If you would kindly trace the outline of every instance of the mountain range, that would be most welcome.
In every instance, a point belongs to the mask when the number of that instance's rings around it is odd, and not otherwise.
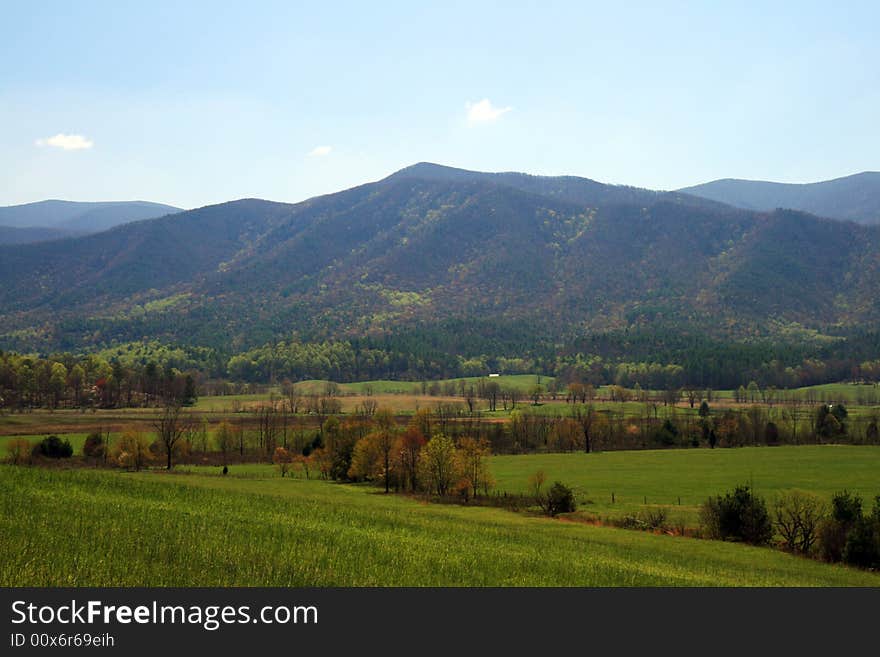
[[[678,190],[682,193],[694,195],[742,208],[763,211],[784,208],[799,210],[819,216],[853,221],[865,224],[880,224],[880,172],[864,172],[858,174],[827,181],[804,184],[788,184],[760,181],[729,179],[718,180]]]
[[[824,218],[793,209],[747,209],[703,194],[698,188],[665,193],[573,177],[547,177],[513,173],[479,173],[422,162],[372,183],[294,204],[244,199],[119,226],[84,237],[0,248],[0,347],[20,350],[81,349],[149,338],[234,351],[295,335],[305,339],[376,337],[410,331],[448,331],[454,337],[464,324],[525,337],[536,336],[563,345],[590,334],[664,327],[740,340],[783,334],[833,340],[840,332],[875,325],[880,317],[880,227]]]
[[[162,204],[142,201],[100,202],[81,202],[58,200],[48,200],[14,206],[0,207],[0,244],[16,244],[79,236],[102,231],[129,222],[159,217],[181,211],[180,208]]]

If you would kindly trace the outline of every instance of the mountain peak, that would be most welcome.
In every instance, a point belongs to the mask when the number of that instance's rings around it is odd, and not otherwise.
[[[486,173],[457,168],[430,162],[423,161],[403,168],[388,176],[385,180],[391,180],[405,178],[417,178],[431,180],[457,181],[474,179],[481,176],[492,175]]]

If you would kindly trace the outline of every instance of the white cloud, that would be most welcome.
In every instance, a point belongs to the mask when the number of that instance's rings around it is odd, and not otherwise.
[[[94,143],[93,141],[81,135],[67,134],[60,133],[48,138],[36,140],[36,146],[49,146],[63,149],[64,150],[76,150],[89,149],[93,147]]]
[[[328,145],[323,145],[317,146],[311,151],[310,150],[309,156],[324,156],[328,155],[332,151],[332,147]]]
[[[497,107],[493,106],[488,98],[484,98],[478,102],[474,103],[469,102],[465,104],[468,111],[468,121],[472,123],[479,122],[490,122],[496,120],[506,113],[512,110],[512,107]]]

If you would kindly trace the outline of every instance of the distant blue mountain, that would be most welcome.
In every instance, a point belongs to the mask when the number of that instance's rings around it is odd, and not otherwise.
[[[141,201],[101,202],[80,202],[57,200],[48,200],[15,206],[0,207],[0,226],[11,228],[52,228],[62,232],[52,234],[49,238],[100,232],[121,224],[139,220],[155,218],[180,212],[180,208],[163,204]],[[34,233],[37,239],[46,239],[47,233]],[[27,233],[18,233],[17,238],[22,239]],[[12,243],[7,241],[0,239],[0,243]],[[10,231],[7,239],[12,239]]]
[[[782,208],[804,211],[822,217],[853,221],[864,224],[880,224],[880,172],[864,172],[858,174],[827,181],[805,184],[792,184],[732,179],[723,179],[681,189],[680,192],[751,210],[766,211]]]

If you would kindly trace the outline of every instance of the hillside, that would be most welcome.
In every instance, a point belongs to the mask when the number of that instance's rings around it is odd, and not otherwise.
[[[124,226],[86,237],[0,250],[0,348],[76,348],[152,337],[177,343],[237,350],[287,336],[295,331],[306,339],[399,335],[412,330],[423,331],[413,344],[431,347],[424,331],[446,331],[450,339],[505,341],[510,352],[537,339],[564,340],[590,332],[664,326],[738,338],[761,335],[794,323],[818,331],[860,326],[880,319],[880,228],[835,222],[792,211],[754,212],[690,197],[608,185],[576,177],[549,178],[512,174],[482,174],[421,163],[371,184],[291,205],[255,200],[236,201]]]
[[[824,217],[853,221],[864,224],[880,224],[880,172],[864,172],[858,174],[828,181],[805,184],[787,184],[770,182],[730,179],[718,180],[680,190],[680,192],[709,199],[742,208],[763,211],[784,208],[798,210]]]
[[[25,228],[5,226],[0,226],[0,245],[5,244],[24,244],[65,238],[77,236],[77,232],[58,228],[31,227]]]
[[[232,464],[230,477],[218,477],[205,467],[196,473],[165,476],[144,472],[124,475],[104,469],[29,468],[0,465],[0,499],[28,512],[0,514],[0,530],[8,555],[0,564],[0,585],[7,586],[361,586],[780,586],[877,586],[880,575],[793,556],[769,549],[544,519],[486,507],[426,503],[401,495],[375,495],[363,487],[287,477],[284,481],[267,466],[257,475],[236,476],[246,468]],[[77,568],[56,568],[46,573],[42,563],[77,563]],[[45,491],[62,491],[65,513],[59,513],[57,496]]]
[[[7,226],[13,228],[52,228],[65,232],[55,236],[61,236],[99,232],[121,224],[145,219],[149,219],[180,212],[180,208],[162,204],[141,201],[105,202],[78,202],[58,200],[48,200],[15,206],[0,207],[0,226]]]

